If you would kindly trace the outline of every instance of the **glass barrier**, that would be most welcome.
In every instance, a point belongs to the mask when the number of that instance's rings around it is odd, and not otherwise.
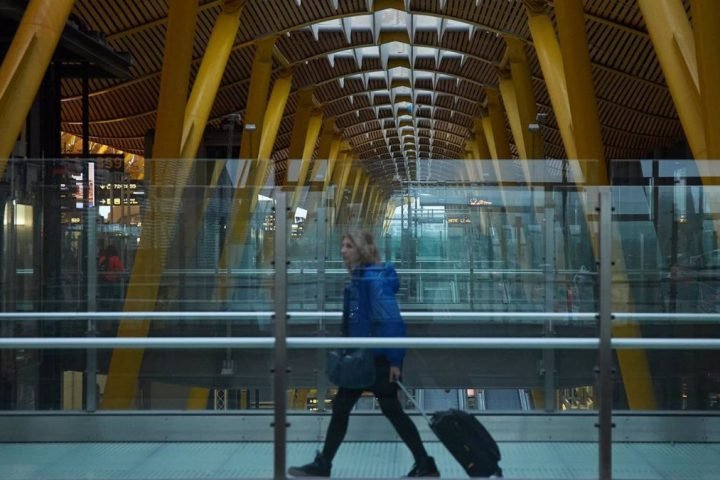
[[[274,343],[251,349],[247,339],[274,339],[276,300],[288,302],[287,338],[294,340],[342,340],[346,319],[361,301],[341,246],[346,232],[369,231],[381,263],[392,264],[398,280],[392,289],[406,330],[388,336],[435,343],[406,348],[402,374],[411,395],[429,412],[455,407],[480,417],[503,443],[503,467],[507,477],[541,478],[522,469],[522,449],[512,442],[542,442],[545,422],[593,418],[588,428],[579,433],[567,426],[563,439],[585,443],[594,459],[599,448],[594,424],[599,412],[598,362],[599,312],[613,310],[612,339],[716,339],[719,319],[716,271],[718,194],[711,186],[616,186],[611,189],[612,218],[605,226],[598,215],[600,189],[573,185],[573,174],[549,161],[522,166],[509,161],[496,172],[488,161],[477,166],[477,177],[452,185],[402,181],[393,192],[327,188],[316,184],[298,189],[273,187],[271,178],[260,186],[233,186],[253,169],[247,161],[157,162],[152,182],[97,163],[29,160],[10,164],[11,195],[2,197],[2,337],[99,340],[172,337],[174,342],[210,339],[190,349],[167,343],[164,348],[52,347],[2,348],[0,409],[6,412],[61,410],[69,412],[159,411],[228,413],[259,422],[261,434],[241,434],[243,441],[272,442],[268,426],[278,397],[273,390]],[[619,348],[614,352],[613,408],[619,413],[717,410],[716,350],[635,348]],[[337,387],[327,377],[327,351],[337,345],[290,346],[288,353],[287,412],[298,429],[288,428],[287,465],[303,465],[325,443]],[[373,395],[360,395],[352,411],[348,442],[359,448],[382,446],[399,439]],[[339,476],[395,476],[407,474],[415,458],[399,445],[381,473],[377,463],[352,471],[345,449],[338,454]],[[462,473],[443,450],[408,397],[398,396],[445,477]],[[612,296],[601,306],[599,252],[603,240],[612,244]],[[275,248],[284,248],[288,259],[286,289],[276,290]],[[288,199],[287,231],[278,232],[276,202],[280,195]],[[500,347],[487,343],[455,348],[439,345],[444,339],[506,342]],[[21,186],[41,177],[34,193]],[[220,347],[209,340],[230,341]]]
[[[613,187],[613,242],[615,265],[613,269],[613,309],[617,312],[613,324],[613,335],[618,338],[680,338],[701,340],[717,338],[720,319],[720,264],[714,259],[717,246],[718,188],[713,186],[689,186],[679,181],[675,186],[631,186]],[[615,409],[677,411],[715,410],[716,380],[720,375],[715,363],[716,352],[698,351],[638,350],[616,352],[616,368],[620,374],[614,386],[617,391]]]
[[[236,177],[247,176],[248,161],[155,161],[151,167],[155,180],[134,176],[111,162],[64,159],[14,161],[8,167],[8,176],[13,179],[10,196],[2,200],[3,227],[1,257],[3,311],[26,314],[21,320],[7,318],[1,324],[4,337],[94,338],[135,337],[272,337],[273,286],[274,202],[275,188],[259,186],[234,187]],[[2,352],[3,393],[0,408],[8,410],[124,410],[261,408],[271,402],[271,386],[267,372],[272,352],[244,351],[230,348],[203,350],[28,350]],[[149,319],[126,312],[167,312],[173,314]],[[30,178],[43,179],[34,185],[34,194],[21,187]],[[192,312],[220,312],[224,315],[193,316]],[[91,379],[96,378],[96,392],[88,392]],[[48,318],[44,312],[68,313]],[[96,312],[100,315],[82,316],[80,312]]]

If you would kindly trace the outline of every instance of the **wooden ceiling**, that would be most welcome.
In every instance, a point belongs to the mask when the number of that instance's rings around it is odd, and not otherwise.
[[[292,90],[273,155],[280,162],[287,157],[299,89],[315,85],[315,99],[326,115],[336,117],[337,126],[361,159],[380,181],[388,181],[397,168],[408,169],[398,126],[377,36],[373,28],[333,29],[330,20],[373,15],[370,0],[249,0],[243,14],[241,26],[211,114],[211,124],[217,125],[225,115],[244,112],[256,40],[278,33],[273,79],[286,63],[296,66]],[[546,156],[563,159],[565,153],[527,25],[526,9],[520,0],[406,0],[404,12],[413,16],[415,25],[440,18],[439,28],[416,28],[409,36],[410,62],[413,86],[414,149],[418,158],[464,158],[465,140],[471,135],[472,119],[480,114],[485,98],[483,86],[498,84],[497,66],[505,53],[504,33],[525,40],[538,112],[547,113],[544,136]],[[586,0],[585,6],[588,41],[606,156],[613,159],[644,158],[657,149],[684,143],[680,122],[635,0]],[[135,59],[131,81],[99,79],[91,81],[91,140],[130,152],[143,154],[145,133],[155,125],[168,8],[167,0],[77,0],[74,13],[92,30],[104,32],[112,49],[130,52]],[[222,0],[201,0],[196,26],[192,76],[196,74],[215,19],[222,8]],[[63,131],[81,134],[81,83],[77,80],[63,81]],[[367,55],[359,61],[355,49],[379,53]],[[454,176],[451,170],[436,175]]]

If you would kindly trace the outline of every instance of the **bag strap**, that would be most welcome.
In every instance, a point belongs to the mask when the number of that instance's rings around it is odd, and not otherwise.
[[[398,380],[396,380],[397,385],[398,385],[407,397],[415,407],[421,414],[428,423],[430,426],[432,422],[422,407],[418,403],[415,398],[411,395],[404,385]]]

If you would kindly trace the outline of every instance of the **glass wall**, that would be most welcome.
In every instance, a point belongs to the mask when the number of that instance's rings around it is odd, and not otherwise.
[[[278,432],[269,426],[281,413],[289,422],[273,455],[275,469],[312,461],[314,449],[324,449],[337,387],[327,379],[328,350],[356,347],[402,349],[402,379],[409,393],[390,392],[410,414],[428,451],[438,459],[442,476],[463,475],[418,412],[460,409],[479,417],[500,443],[506,477],[543,478],[542,470],[523,470],[523,452],[551,441],[557,449],[579,441],[585,448],[577,478],[597,478],[598,430],[594,427],[606,392],[615,415],[627,420],[615,442],[633,442],[641,428],[664,430],[666,423],[641,424],[650,414],[704,417],[720,407],[720,373],[717,369],[718,299],[717,190],[687,181],[672,185],[641,184],[610,187],[607,203],[600,203],[600,188],[584,187],[569,166],[552,161],[531,163],[525,168],[509,161],[496,170],[490,162],[477,162],[482,180],[457,183],[401,182],[391,191],[325,188],[320,180],[302,188],[274,186],[272,169],[263,185],[235,187],[248,177],[249,162],[199,161],[190,167],[177,160],[149,165],[153,178],[137,179],[89,165],[62,160],[17,162],[9,166],[10,194],[2,197],[2,394],[0,408],[7,414],[42,412],[92,413],[99,423],[110,410],[132,421],[133,414],[146,413],[143,433],[158,439],[164,412],[174,412],[172,425],[190,425],[194,414],[208,415],[205,427],[170,432],[171,439],[267,443],[271,446]],[[403,327],[384,345],[346,343],[353,276],[340,252],[344,234],[362,229],[371,233],[381,264],[392,265],[398,281],[390,287],[402,313]],[[382,414],[388,406],[367,391],[354,402],[346,448],[337,457],[340,477],[405,475],[415,460]],[[613,375],[607,385],[598,385],[600,332],[604,321],[611,321]],[[398,453],[378,464],[350,468],[353,451],[388,444]],[[688,442],[714,440],[690,424],[676,433]],[[603,244],[611,250],[612,268],[599,268]],[[104,430],[105,438],[143,440],[117,431]],[[631,470],[631,461],[620,455],[616,467]],[[608,301],[603,296],[602,277],[610,281]],[[278,248],[288,258],[285,266],[276,263]],[[614,209],[604,224],[600,211]],[[287,362],[276,362],[287,345]],[[256,472],[261,478],[272,475],[268,469]],[[288,407],[277,411],[279,397]]]

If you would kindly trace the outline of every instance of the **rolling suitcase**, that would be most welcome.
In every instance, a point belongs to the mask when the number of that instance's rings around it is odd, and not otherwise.
[[[482,424],[472,415],[457,409],[435,412],[429,418],[424,411],[401,383],[397,382],[400,387],[428,422],[431,429],[443,444],[464,469],[470,477],[502,477],[502,470],[498,464],[501,458],[500,452],[496,442]]]

